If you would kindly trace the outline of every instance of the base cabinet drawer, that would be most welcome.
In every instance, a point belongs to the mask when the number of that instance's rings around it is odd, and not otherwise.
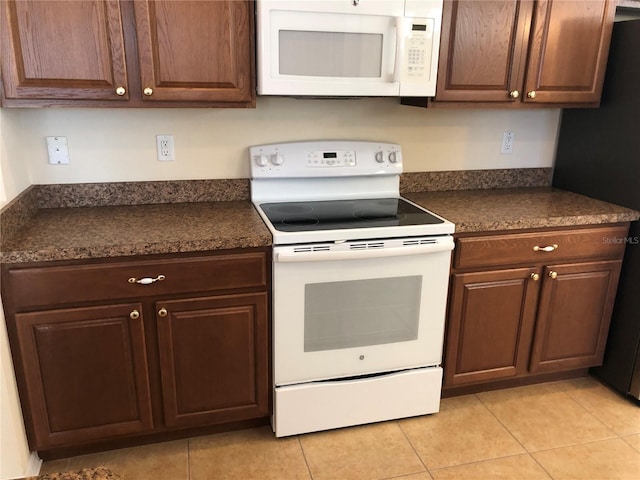
[[[587,368],[602,364],[624,251],[624,243],[611,240],[627,238],[628,224],[572,230],[472,236],[458,239],[451,282],[444,364],[444,389],[486,383]],[[551,242],[551,247],[546,251],[534,250],[533,245],[546,246]],[[547,261],[553,258],[568,258],[565,262]],[[560,246],[565,246],[571,253],[562,252]]]
[[[456,243],[455,268],[460,269],[505,265],[546,263],[585,258],[621,258],[625,248],[625,241],[615,241],[626,238],[629,226],[602,227],[561,231],[553,231],[490,235],[483,235],[459,238]]]
[[[8,280],[11,284],[10,296],[12,301],[24,308],[79,302],[100,301],[106,298],[134,298],[143,296],[224,290],[243,288],[267,288],[267,271],[266,254],[261,252],[246,254],[227,254],[153,261],[144,260],[112,263],[13,269],[8,272]]]

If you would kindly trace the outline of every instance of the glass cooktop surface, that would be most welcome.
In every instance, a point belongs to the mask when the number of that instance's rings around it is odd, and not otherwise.
[[[348,229],[359,228],[386,227],[413,225],[442,224],[443,220],[400,198],[383,198],[381,199],[365,199],[264,203],[259,205],[276,230],[288,232]]]

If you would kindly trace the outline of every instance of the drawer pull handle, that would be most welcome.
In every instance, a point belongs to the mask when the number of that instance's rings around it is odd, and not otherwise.
[[[161,317],[166,317],[168,313],[168,312],[165,308],[161,308],[158,312],[158,316]]]
[[[155,278],[146,277],[139,279],[134,278],[136,277],[132,277],[128,279],[128,282],[133,284],[134,283],[145,285],[148,285],[156,282],[165,280],[165,275],[159,275]]]
[[[548,274],[550,278],[555,279],[558,277],[558,273],[555,271],[550,271],[549,274]]]
[[[537,273],[531,273],[530,278],[534,281],[539,281],[540,277],[541,276]]]
[[[135,320],[139,319],[140,318],[140,314],[139,311],[135,310],[132,310],[129,315],[130,319]]]
[[[534,246],[533,249],[535,251],[551,252],[557,249],[558,247],[558,245],[556,244],[552,244],[554,245],[551,245],[543,247],[538,246]]]

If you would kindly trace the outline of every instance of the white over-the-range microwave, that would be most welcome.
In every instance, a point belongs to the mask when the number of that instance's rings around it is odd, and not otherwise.
[[[442,13],[442,0],[256,0],[258,95],[323,96],[433,96],[435,92]]]

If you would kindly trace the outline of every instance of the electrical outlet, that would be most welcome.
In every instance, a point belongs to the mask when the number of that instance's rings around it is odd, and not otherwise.
[[[172,135],[156,135],[157,143],[157,159],[160,161],[175,161],[174,139]]]
[[[56,136],[54,137],[46,137],[47,146],[49,163],[54,165],[61,164],[69,164],[69,156],[67,142],[67,138],[60,136]]]
[[[510,154],[513,152],[513,148],[514,140],[515,136],[513,132],[505,132],[504,131],[502,140],[501,153],[504,154]]]

